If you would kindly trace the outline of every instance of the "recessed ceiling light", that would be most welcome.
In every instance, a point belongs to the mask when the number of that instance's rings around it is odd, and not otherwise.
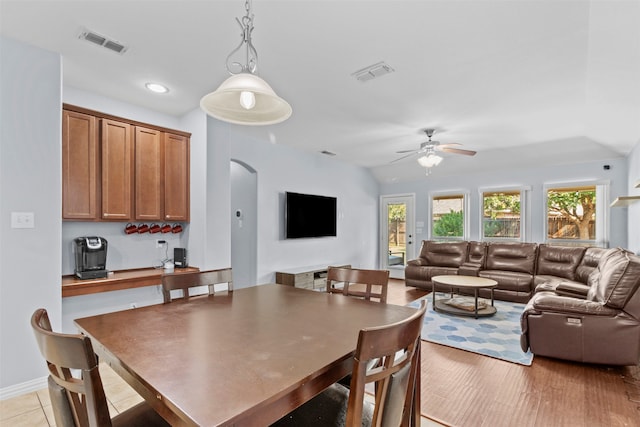
[[[146,82],[145,87],[150,90],[157,93],[165,93],[169,92],[169,90],[166,86],[156,83],[147,83]]]

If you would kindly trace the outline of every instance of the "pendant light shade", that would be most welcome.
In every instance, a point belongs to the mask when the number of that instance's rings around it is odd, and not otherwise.
[[[286,101],[278,96],[266,81],[256,75],[258,58],[257,52],[252,42],[253,20],[251,0],[245,0],[246,15],[241,19],[236,19],[242,31],[240,44],[227,56],[226,67],[231,76],[220,85],[217,90],[202,97],[199,106],[209,115],[220,120],[241,125],[267,125],[279,123],[289,118],[292,113],[292,108]],[[235,61],[234,56],[244,51],[243,55]]]
[[[209,115],[220,120],[241,125],[266,125],[279,123],[284,121],[292,115],[292,108],[286,101],[278,96],[266,81],[254,74],[245,72],[229,76],[215,91],[204,96],[200,102],[200,107]]]

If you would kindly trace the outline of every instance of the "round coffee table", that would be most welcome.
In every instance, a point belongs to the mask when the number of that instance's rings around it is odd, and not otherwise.
[[[473,276],[455,275],[441,275],[432,277],[432,289],[433,307],[433,311],[462,316],[485,317],[494,315],[497,311],[494,305],[493,289],[498,285],[497,281],[490,279]],[[447,303],[454,299],[454,289],[473,289],[474,293],[474,309],[473,311],[455,307]],[[482,288],[489,288],[491,296],[491,305],[480,309],[478,307],[478,290]],[[436,294],[435,285],[437,284],[451,287],[451,297],[449,298],[436,300]]]

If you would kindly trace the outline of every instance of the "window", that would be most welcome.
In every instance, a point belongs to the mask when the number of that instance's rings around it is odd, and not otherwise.
[[[607,246],[606,207],[604,201],[608,199],[604,196],[608,190],[608,184],[589,184],[559,185],[545,185],[546,213],[546,242],[552,244],[574,245],[581,246]]]
[[[523,212],[524,202],[522,189],[499,191],[494,190],[481,192],[482,196],[483,209],[482,222],[482,232],[483,240],[524,240],[523,226],[524,218]]]
[[[466,212],[467,198],[465,194],[458,193],[456,194],[443,194],[431,196],[431,238],[435,240],[463,240],[467,239],[468,233],[468,222]]]

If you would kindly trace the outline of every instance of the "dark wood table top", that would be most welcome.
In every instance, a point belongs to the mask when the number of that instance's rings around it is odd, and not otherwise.
[[[269,284],[203,297],[84,318],[74,321],[80,330],[92,339],[96,353],[130,384],[161,414],[173,425],[197,425],[208,426],[229,425],[256,426],[267,425],[289,412],[350,372],[359,329],[396,322],[409,316],[416,310],[411,308],[365,301],[339,295],[311,291],[283,285]]]

